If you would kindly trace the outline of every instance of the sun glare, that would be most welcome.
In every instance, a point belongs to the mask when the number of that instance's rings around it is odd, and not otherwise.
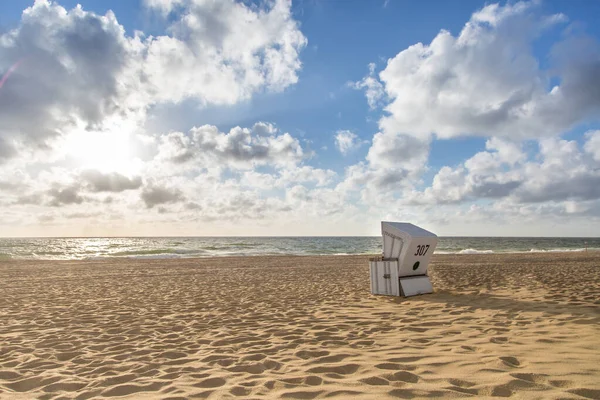
[[[128,133],[121,131],[114,130],[112,131],[81,131],[71,134],[66,140],[64,149],[68,158],[73,160],[79,167],[87,169],[94,169],[103,172],[116,172],[124,174],[131,174],[136,172],[139,161],[134,155],[131,138]]]

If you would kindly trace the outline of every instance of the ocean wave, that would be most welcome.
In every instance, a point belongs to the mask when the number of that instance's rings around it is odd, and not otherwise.
[[[492,254],[495,252],[492,250],[479,250],[470,248],[468,249],[464,249],[457,252],[456,254]]]
[[[577,248],[573,249],[559,248],[544,250],[546,249],[537,249],[533,248],[528,252],[533,253],[543,253],[552,252],[550,253],[557,252],[583,252],[589,250],[593,251],[597,249],[592,248],[588,249],[584,248]]]
[[[466,249],[458,250],[455,251],[445,250],[435,250],[435,254],[441,255],[462,254],[512,254],[535,253],[549,253],[572,252],[600,251],[600,248],[564,248],[542,249],[531,248],[530,250],[518,249],[481,250],[470,248]]]
[[[121,256],[109,256],[107,255],[86,257],[82,259],[85,261],[102,261],[120,259],[174,259],[185,258],[181,256],[176,254],[149,254],[145,255]]]
[[[158,255],[178,255],[197,254],[206,253],[202,250],[177,249],[167,248],[162,249],[140,250],[129,250],[111,253],[107,254],[108,257],[122,257],[135,256]]]
[[[11,254],[1,253],[0,254],[0,261],[3,260],[12,260],[13,258]]]

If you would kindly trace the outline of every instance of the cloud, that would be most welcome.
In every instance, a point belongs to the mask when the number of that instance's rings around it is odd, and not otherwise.
[[[420,171],[426,163],[429,151],[429,141],[416,138],[408,135],[395,133],[379,132],[374,135],[372,145],[366,157],[370,164],[375,167],[392,168],[401,168],[410,171]]]
[[[41,205],[43,202],[43,198],[41,194],[37,193],[34,194],[26,195],[19,196],[14,204],[15,205]]]
[[[20,25],[15,29],[0,35],[0,71],[6,71],[11,64],[18,63],[0,90],[0,138],[20,138],[26,142],[45,146],[47,140],[78,124],[97,125],[107,116],[124,110],[121,105],[122,98],[123,74],[131,61],[130,40],[126,38],[112,11],[103,16],[87,12],[78,7],[68,12],[57,4],[40,0],[23,12]]]
[[[17,152],[15,148],[12,144],[12,143],[5,139],[3,139],[0,135],[0,163],[10,158],[11,158],[17,154]]]
[[[334,138],[336,146],[339,151],[344,155],[347,155],[351,151],[359,147],[361,143],[357,135],[347,130],[338,130]]]
[[[159,186],[150,186],[143,189],[141,193],[141,198],[144,202],[147,208],[152,208],[157,205],[163,204],[174,203],[179,202],[184,200],[184,196],[180,190],[175,188],[170,188]]]
[[[352,82],[348,85],[353,88],[359,90],[365,90],[365,93],[370,109],[375,109],[381,105],[385,96],[385,92],[384,87],[375,75],[375,71],[376,65],[373,63],[369,63],[369,74],[360,81],[356,82]]]
[[[298,81],[297,73],[300,68],[299,53],[306,45],[307,41],[291,14],[291,1],[279,0],[252,7],[230,0],[211,2],[196,0],[180,1],[146,1],[147,5],[165,13],[173,11],[175,6],[182,10],[169,29],[171,36],[150,37],[146,40],[144,73],[149,82],[148,89],[153,99],[158,102],[179,102],[187,98],[198,99],[201,103],[224,104],[233,104],[243,99],[248,99],[252,94],[265,89],[279,92]]]
[[[389,60],[379,76],[390,102],[385,108],[386,113],[379,122],[382,132],[410,134],[425,139],[434,134],[441,138],[450,138],[462,135],[493,136],[517,139],[534,138],[557,135],[583,121],[600,117],[600,48],[597,40],[588,37],[569,35],[554,45],[549,56],[552,65],[544,70],[532,52],[533,42],[566,19],[562,15],[540,16],[536,2],[519,2],[505,5],[491,4],[474,13],[457,37],[444,29],[428,44],[417,43],[403,50]]]
[[[402,193],[406,188],[414,186],[418,181],[421,174],[426,170],[430,144],[429,140],[424,140],[408,135],[390,132],[378,132],[374,136],[365,161],[359,163],[346,168],[344,180],[337,185],[338,190],[347,194],[356,191],[360,191],[360,200],[365,204],[371,206],[388,203]]]
[[[243,186],[256,189],[267,190],[278,188],[290,187],[299,184],[313,184],[317,187],[323,187],[332,183],[337,176],[334,171],[321,169],[310,166],[294,166],[294,167],[278,170],[273,173],[261,173],[254,171],[245,171],[241,174],[239,183]]]
[[[63,206],[67,205],[80,204],[84,202],[84,198],[78,194],[80,189],[77,185],[73,185],[68,187],[62,188],[58,187],[54,187],[47,191],[47,195],[51,197],[49,204],[50,206],[57,207]]]
[[[415,191],[407,193],[403,201],[409,204],[442,204],[461,203],[486,199],[496,200],[503,199],[505,204],[524,205],[531,203],[564,202],[573,201],[594,201],[600,199],[600,168],[597,162],[587,150],[595,138],[595,134],[589,134],[581,150],[576,141],[569,141],[552,138],[540,139],[538,160],[528,160],[524,152],[513,143],[491,138],[486,144],[487,150],[476,154],[454,169],[447,166],[441,168],[433,178],[432,185],[421,192]]]
[[[306,40],[292,16],[289,1],[278,1],[255,7],[232,1],[207,2],[203,1],[151,1],[148,5],[170,11],[177,10],[181,13],[172,16],[172,24],[165,35],[145,36],[141,31],[129,37],[111,10],[103,16],[83,10],[81,6],[68,10],[53,2],[39,0],[23,12],[20,24],[13,30],[0,34],[0,73],[4,76],[0,94],[0,137],[2,141],[2,159],[16,156],[9,144],[16,139],[32,148],[47,149],[54,145],[53,140],[70,132],[91,130],[101,132],[109,125],[119,126],[123,123],[139,127],[144,123],[148,109],[155,104],[191,99],[201,104],[233,104],[264,91],[281,91],[297,82],[300,68],[299,53],[306,44]]]
[[[87,219],[102,216],[102,212],[77,212],[73,213],[68,213],[63,215],[64,218],[71,219]]]
[[[272,165],[277,166],[294,165],[304,158],[304,153],[299,141],[287,133],[278,134],[276,129],[271,125],[257,123],[252,129],[235,127],[226,133],[220,131],[216,126],[208,125],[193,128],[186,134],[179,132],[174,132],[161,136],[157,159],[175,164],[191,162],[203,167],[214,166],[219,166],[237,169],[248,169],[260,165]]]
[[[589,131],[584,135],[587,139],[586,144],[585,142],[584,148],[587,153],[591,154],[595,161],[600,162],[600,130],[593,131]]]
[[[81,174],[82,178],[86,181],[89,187],[92,192],[121,192],[127,190],[132,190],[141,187],[142,181],[140,177],[129,178],[116,172],[104,174],[95,170],[86,170]]]
[[[280,170],[280,177],[277,183],[284,186],[288,186],[295,183],[315,183],[317,187],[321,187],[329,185],[337,175],[334,171],[321,169],[310,166],[303,166],[287,169]]]
[[[170,13],[176,7],[183,5],[185,2],[185,0],[144,0],[144,4],[148,7],[155,9],[160,12],[165,16]]]
[[[539,163],[528,163],[524,165],[524,185],[515,192],[515,201],[522,203],[535,203],[551,201],[582,200],[593,200],[600,199],[600,165],[585,153],[581,152],[576,141],[571,141],[555,139],[540,140],[540,155],[543,161]],[[589,144],[594,136],[590,136],[584,147]]]

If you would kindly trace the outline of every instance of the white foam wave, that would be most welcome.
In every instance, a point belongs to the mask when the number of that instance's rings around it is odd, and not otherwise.
[[[495,252],[492,250],[479,250],[470,248],[468,249],[464,249],[459,251],[457,254],[491,254]]]
[[[557,252],[581,252],[586,251],[586,248],[569,249],[561,248],[550,249],[546,250],[542,249],[536,249],[532,248],[529,252],[534,253],[543,253],[552,252],[550,253]]]

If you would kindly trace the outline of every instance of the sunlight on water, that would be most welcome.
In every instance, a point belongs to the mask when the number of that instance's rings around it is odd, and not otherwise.
[[[48,259],[52,260],[87,259],[98,259],[123,257],[145,259],[205,257],[226,256],[295,255],[381,254],[381,237],[375,237],[159,237],[137,238],[0,238],[0,260],[21,259]],[[441,237],[435,252],[439,254],[469,254],[519,252],[584,251],[586,247],[592,250],[600,250],[600,238],[503,238],[467,237]]]

